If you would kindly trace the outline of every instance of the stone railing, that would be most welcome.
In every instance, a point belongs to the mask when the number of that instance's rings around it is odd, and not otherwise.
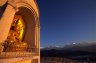
[[[11,52],[6,51],[8,52],[1,52],[0,54],[0,58],[11,57],[9,58],[13,57],[11,58],[16,57],[28,57],[37,56],[38,55],[38,51],[37,48],[33,47],[29,47],[31,48],[27,48],[25,51],[21,51]]]
[[[0,54],[0,58],[10,58],[23,57],[30,57],[38,55],[36,53],[28,52],[3,52],[1,53]]]

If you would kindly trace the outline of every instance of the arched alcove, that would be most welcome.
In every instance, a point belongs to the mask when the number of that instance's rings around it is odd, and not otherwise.
[[[15,56],[16,54],[17,56],[16,55],[16,59],[17,57],[18,56],[19,59],[19,57],[23,57],[23,56],[28,58],[28,57],[33,60],[33,59],[36,59],[36,62],[39,63],[40,63],[40,28],[39,17],[39,13],[38,6],[36,4],[35,0],[8,0],[7,2],[7,6],[1,18],[0,23],[0,31],[1,29],[0,36],[0,45],[4,44],[3,45],[3,46],[1,46],[0,48],[2,49],[0,49],[3,54],[4,51],[4,55],[6,51],[7,50],[3,51],[3,47],[4,45],[8,45],[9,45],[8,48],[6,48],[4,47],[6,49],[10,49],[6,52],[8,53],[8,56],[10,52],[10,55],[14,55],[12,54],[13,52]],[[18,41],[16,43],[14,42],[9,42],[12,44],[10,45],[9,44],[6,40],[8,37],[9,32],[10,34],[11,27],[13,23],[14,19],[16,15],[21,16],[25,26],[23,38],[22,42],[21,40],[20,43],[17,43]],[[23,45],[21,44],[25,45],[27,44],[26,43],[29,45],[32,47],[35,47],[33,48],[29,48],[25,47],[25,49],[21,46],[17,46],[18,44]],[[25,56],[26,54],[30,53],[28,54],[33,53],[35,54],[32,54],[32,58],[28,55],[29,56]],[[19,56],[18,51],[20,54],[20,56]],[[21,43],[23,42],[27,42],[25,43]],[[7,55],[6,53],[5,57]],[[13,59],[14,57],[14,56],[12,57]],[[14,31],[13,28],[12,30]],[[6,62],[5,59],[4,61]],[[12,60],[7,60],[10,61]],[[16,44],[16,48],[15,46]],[[21,47],[21,49],[19,48]],[[35,61],[31,61],[33,62]],[[23,53],[25,54],[22,54]]]
[[[35,46],[35,41],[36,37],[35,39],[36,34],[35,36],[36,30],[35,32],[36,23],[34,15],[29,9],[24,7],[20,7],[19,10],[15,15],[21,15],[24,21],[26,27],[23,39],[24,42],[27,42],[27,44],[33,47]]]

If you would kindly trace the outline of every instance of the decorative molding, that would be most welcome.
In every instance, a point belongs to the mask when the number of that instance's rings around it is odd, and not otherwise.
[[[39,9],[37,4],[36,1],[37,0],[33,0],[31,3],[31,1],[27,0],[8,0],[8,4],[12,6],[13,8],[13,10],[14,8],[17,13],[19,10],[19,8],[20,6],[25,7],[29,9],[30,9],[30,10],[34,15],[35,21],[38,21],[38,25],[36,26],[40,27],[39,17],[38,12],[39,14]],[[37,12],[33,6],[32,7],[32,3],[33,1],[37,7],[37,11],[38,10]]]
[[[16,1],[14,0],[8,0],[8,4],[12,6],[16,11],[17,13],[19,11],[16,5]]]

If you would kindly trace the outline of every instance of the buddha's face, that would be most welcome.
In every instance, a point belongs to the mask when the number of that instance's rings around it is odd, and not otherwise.
[[[20,27],[18,25],[14,27],[15,32],[16,31],[19,31],[20,29]]]

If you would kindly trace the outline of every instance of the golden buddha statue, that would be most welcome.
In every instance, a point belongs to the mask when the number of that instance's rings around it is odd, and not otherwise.
[[[10,29],[6,42],[7,42],[8,49],[4,49],[8,51],[26,51],[26,48],[27,48],[27,43],[24,42],[22,42],[22,37],[20,36],[21,33],[20,32],[21,29],[23,29],[23,26],[21,26],[22,25],[22,23],[19,23],[19,19],[17,21],[13,21],[13,23]],[[9,43],[10,43],[10,46]],[[18,23],[19,23],[19,24]],[[22,34],[23,34],[23,33]],[[6,48],[7,48],[7,47]]]

